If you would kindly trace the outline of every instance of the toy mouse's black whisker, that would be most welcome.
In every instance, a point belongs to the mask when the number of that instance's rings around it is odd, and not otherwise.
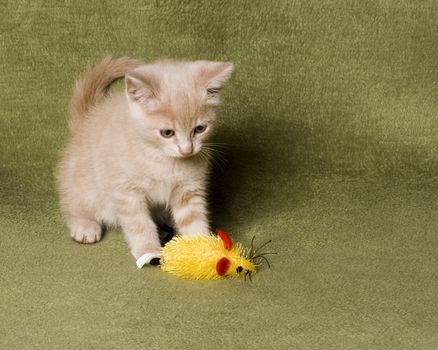
[[[258,256],[271,255],[279,254],[276,252],[267,252],[263,253],[260,253],[252,257],[254,259],[260,257]]]
[[[268,241],[262,244],[258,247],[253,250],[253,254],[254,254],[258,251],[259,251],[267,245],[272,242],[272,240],[268,240]]]
[[[247,277],[248,277],[251,283],[252,281],[252,275],[250,270],[247,270],[244,275],[244,278],[245,282]]]
[[[262,259],[265,260],[269,268],[270,268],[270,263],[268,259],[264,256],[263,255],[259,255],[257,256],[252,258],[252,261],[254,261],[258,259]]]
[[[251,244],[250,249],[248,254],[250,258],[254,252],[254,242],[255,236],[253,236],[251,240]]]

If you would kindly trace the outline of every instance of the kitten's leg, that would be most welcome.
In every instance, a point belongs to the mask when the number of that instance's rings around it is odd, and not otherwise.
[[[116,206],[118,214],[118,220],[124,232],[127,241],[131,249],[132,255],[137,259],[148,252],[159,256],[161,248],[156,226],[149,214],[148,208],[144,197],[136,193],[125,193],[123,194],[119,194],[116,198]]]
[[[182,235],[199,234],[209,234],[210,232],[207,216],[206,202],[203,193],[200,191],[187,191],[176,194],[172,200],[171,206],[174,219],[178,233]]]
[[[101,234],[102,230],[100,225],[95,221],[87,219],[80,219],[74,218],[76,219],[68,219],[67,225],[70,231],[70,234],[75,241],[82,243],[95,243],[101,239]]]

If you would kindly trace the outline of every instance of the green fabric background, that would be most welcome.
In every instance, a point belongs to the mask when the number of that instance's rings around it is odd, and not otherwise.
[[[438,216],[438,3],[434,1],[125,1],[1,1],[0,6],[0,277],[0,348],[5,349],[366,349],[438,349],[438,249],[437,244]],[[228,144],[212,176],[211,205],[213,226],[227,229],[235,239],[247,245],[254,234],[259,242],[271,237],[274,255],[271,269],[263,268],[252,283],[236,280],[201,282],[179,280],[154,268],[137,269],[120,232],[111,232],[99,243],[88,247],[72,242],[59,214],[52,172],[67,135],[66,112],[74,82],[88,64],[98,62],[105,54],[128,55],[150,61],[161,57],[234,61],[236,70],[225,90],[216,141]]]

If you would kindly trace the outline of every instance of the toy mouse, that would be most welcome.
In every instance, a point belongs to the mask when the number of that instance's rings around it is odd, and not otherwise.
[[[228,234],[222,230],[218,230],[217,235],[212,235],[176,236],[163,247],[161,254],[161,269],[181,278],[200,280],[212,280],[227,277],[238,277],[242,276],[251,278],[256,272],[262,261],[265,260],[269,267],[269,262],[265,255],[274,253],[262,253],[259,251],[271,241],[266,242],[256,249],[253,248],[253,238],[250,249],[245,248],[239,243],[234,244]]]

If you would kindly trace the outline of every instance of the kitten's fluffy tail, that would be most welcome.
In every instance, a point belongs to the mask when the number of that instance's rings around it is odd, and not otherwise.
[[[124,76],[129,71],[145,64],[142,61],[126,57],[116,58],[108,56],[95,66],[88,69],[81,79],[77,81],[73,94],[70,107],[70,129],[73,131],[80,122],[83,119],[93,106],[95,106],[104,95],[106,89],[113,81]]]

